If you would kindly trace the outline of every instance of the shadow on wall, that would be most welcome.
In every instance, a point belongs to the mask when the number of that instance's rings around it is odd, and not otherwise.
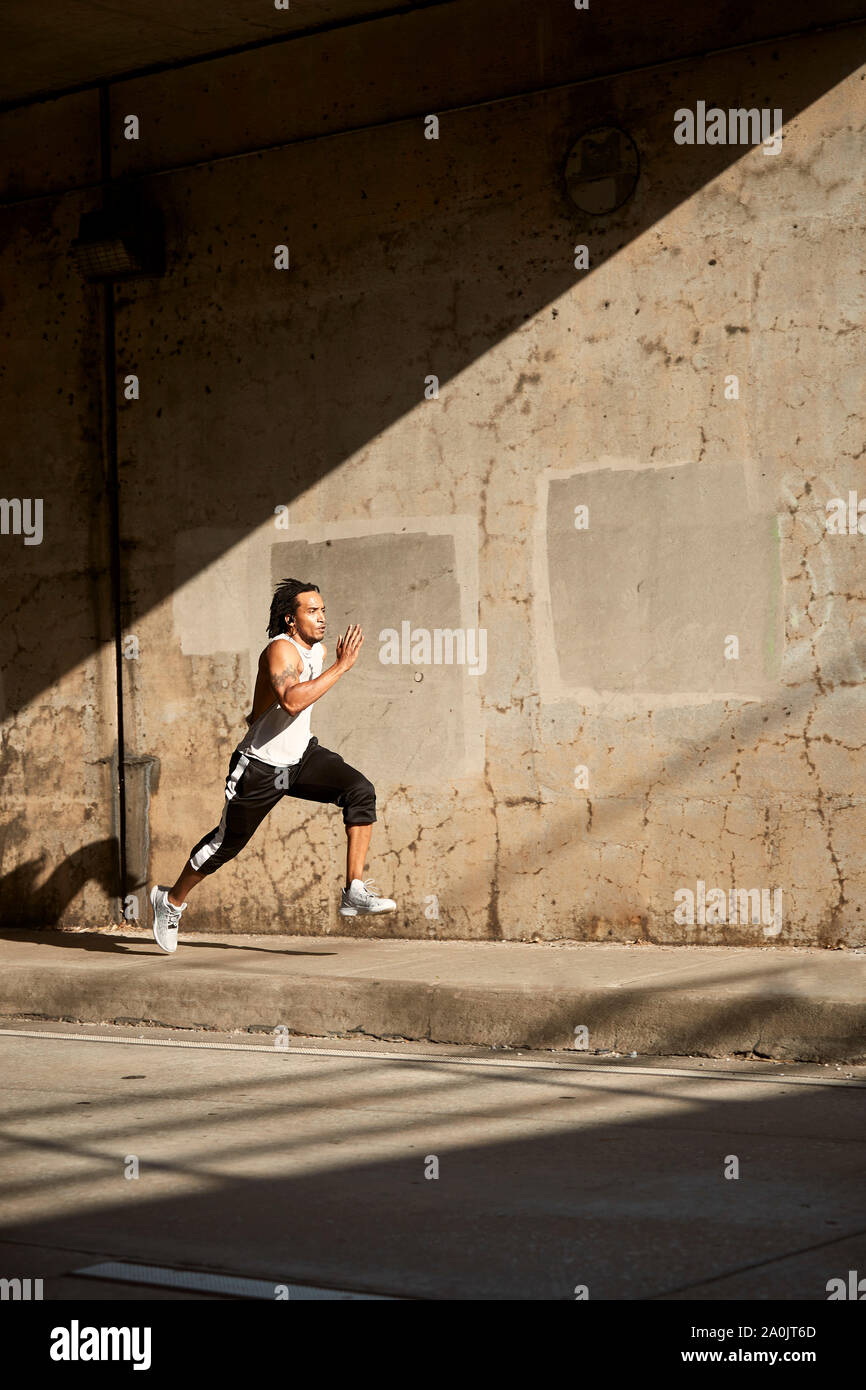
[[[739,754],[747,755],[757,742],[800,722],[799,737],[817,702],[846,681],[846,670],[816,666],[813,680],[790,690],[782,697],[726,712],[726,720],[704,741],[691,742],[676,756],[666,757],[660,766],[648,753],[632,780],[605,791],[607,830],[621,822],[632,812],[635,798],[645,798],[646,808],[651,804],[651,791],[676,798],[682,782],[681,797],[701,798],[695,787],[695,766],[719,765],[717,775],[733,777]],[[834,843],[834,802],[843,809],[851,805],[851,794],[824,792],[819,771],[821,740],[817,751],[804,744],[798,758],[806,765],[815,794],[808,807],[818,820],[826,842],[825,870],[833,898],[818,929],[808,931],[805,944],[791,931],[786,917],[781,935],[768,939],[759,927],[732,925],[687,928],[687,944],[772,947],[802,944],[853,947],[866,944],[866,910],[859,898],[846,896],[846,868],[859,869],[858,861],[841,859]],[[563,789],[570,803],[526,800],[526,836],[519,837],[512,823],[508,854],[510,864],[527,863],[530,875],[551,866],[548,855],[569,853],[576,837],[601,851],[609,842],[619,847],[630,843],[624,830],[614,838],[592,836],[590,802],[600,799],[584,792]],[[648,918],[645,894],[631,874],[619,887],[617,914],[608,909],[601,915],[593,903],[582,901],[576,890],[572,925],[583,939],[642,940],[659,944],[683,944],[684,927],[673,925],[674,898],[667,907],[670,930]],[[533,922],[518,934],[516,923],[503,920],[504,895],[498,862],[483,867],[490,888],[488,923],[490,939],[529,939],[538,928]],[[694,887],[697,878],[713,878],[719,855],[718,843],[708,843],[703,851],[692,849],[681,887]],[[478,874],[450,864],[447,894],[442,895],[441,912],[447,913],[448,897],[459,903],[471,896]],[[657,831],[664,844],[663,858],[671,860],[670,827],[662,823]],[[774,850],[770,826],[765,886],[779,885],[768,860]],[[706,798],[723,796],[730,788],[718,782]],[[652,848],[652,833],[644,830],[639,842]],[[342,924],[342,934],[353,934],[351,921]],[[781,807],[793,815],[795,798]],[[603,932],[597,930],[600,915],[607,921]],[[597,716],[589,709],[585,721],[590,724]],[[778,799],[766,802],[778,814]],[[808,889],[813,898],[818,890],[813,881]],[[544,815],[541,821],[530,814],[533,809]],[[725,881],[727,888],[748,886]],[[791,900],[786,896],[785,913]]]
[[[48,927],[55,925],[87,883],[96,880],[109,902],[115,899],[117,887],[117,868],[119,849],[116,837],[109,837],[82,847],[57,865],[43,884],[37,885],[45,864],[45,857],[27,860],[0,878],[0,919],[5,926]]]
[[[425,374],[434,370],[443,386],[629,244],[744,155],[741,145],[674,145],[673,110],[716,98],[745,106],[782,108],[787,123],[859,66],[863,51],[862,33],[852,30],[713,59],[663,67],[649,82],[639,74],[516,99],[452,118],[460,137],[435,147],[398,125],[364,136],[362,160],[353,135],[266,154],[255,161],[219,163],[152,183],[175,228],[165,280],[128,286],[118,298],[118,349],[146,364],[158,356],[160,378],[148,387],[148,408],[124,423],[128,402],[121,401],[121,542],[125,564],[136,570],[124,596],[125,621],[138,620],[225,551],[217,538],[211,556],[173,548],[187,525],[257,529],[279,503],[290,504],[421,402]],[[9,713],[34,700],[97,650],[90,623],[56,623],[71,576],[42,572],[31,550],[5,585],[7,621],[0,625],[0,655]],[[636,193],[620,210],[599,217],[580,214],[566,196],[562,166],[577,135],[604,122],[622,128],[634,137],[643,166]],[[275,306],[272,275],[261,248],[249,256],[250,218],[266,223],[271,215],[302,249],[301,264]],[[10,461],[3,485],[9,494],[30,495],[34,465],[23,448]],[[62,506],[47,509],[43,550],[65,554]],[[30,380],[44,385],[43,342],[36,332],[15,350],[31,357]],[[498,425],[525,404],[523,379],[512,392],[504,383]],[[21,647],[39,631],[53,632],[38,661],[22,661]],[[366,203],[365,181],[382,179],[381,165],[388,168],[387,198]],[[589,272],[572,269],[572,246],[587,240],[593,248]],[[187,248],[209,241],[214,216],[222,226],[214,257]],[[16,293],[27,294],[27,274],[42,278],[44,249],[19,278]],[[94,309],[78,285],[73,298],[88,326]],[[600,321],[587,296],[587,338]],[[209,302],[223,311],[202,314],[204,284]],[[303,201],[306,175],[317,191]],[[94,404],[100,384],[90,372]],[[94,451],[93,477],[102,476]]]
[[[732,748],[732,724],[724,724],[697,751],[692,746],[657,767],[648,757],[633,780],[605,793],[607,828],[627,816],[635,797],[646,796],[646,785],[675,798],[679,779],[693,789],[696,755],[702,766],[723,763],[720,772],[727,775],[739,755],[783,725],[807,720],[815,701],[834,688],[834,670],[817,669],[814,682],[790,690],[784,698],[745,707],[735,713],[736,746]],[[112,837],[84,847],[59,864],[42,886],[35,887],[45,860],[31,859],[0,879],[0,922],[7,926],[54,927],[87,881],[97,879],[109,900],[116,894],[117,841]],[[564,806],[540,799],[534,808],[545,815],[541,826],[531,814],[533,806],[526,804],[526,836],[508,851],[511,863],[526,862],[535,874],[547,854],[568,853],[577,833],[586,845],[603,848],[609,840],[594,837],[587,821],[589,797],[574,791],[574,800]],[[846,896],[844,868],[833,845],[833,795],[822,792],[819,776],[804,749],[800,756],[814,781],[818,816],[827,839],[828,874],[837,877],[838,891],[817,934],[809,933],[809,944],[851,947],[866,944],[863,904]],[[488,940],[529,939],[539,930],[535,921],[518,934],[513,923],[503,920],[504,897],[498,864],[494,861],[473,872],[449,863],[447,893],[442,896],[442,913],[447,914],[448,897],[459,903],[471,897],[480,872],[489,890]],[[640,939],[655,943],[683,944],[683,928],[672,926],[670,933],[648,920],[645,900],[632,879],[622,885],[619,922],[606,910],[604,939]],[[799,943],[789,933],[786,923],[780,936],[767,939],[759,929],[737,926],[689,928],[688,943],[775,947]],[[588,940],[597,939],[598,912],[591,902],[575,901],[573,925]],[[682,886],[711,877],[719,848],[708,845],[704,862],[696,852]],[[231,931],[234,918],[202,903],[210,931]],[[408,912],[398,911],[399,934],[429,938],[429,921],[424,918],[414,934]],[[340,936],[366,935],[369,927],[341,919]],[[147,885],[139,890],[139,921],[147,921]],[[439,939],[464,936],[465,924],[462,918],[453,932],[439,930]],[[219,872],[232,874],[234,861]],[[302,926],[293,922],[288,929],[302,932]],[[671,923],[675,903],[668,904]],[[619,799],[623,809],[611,809]],[[849,796],[839,798],[847,806]]]

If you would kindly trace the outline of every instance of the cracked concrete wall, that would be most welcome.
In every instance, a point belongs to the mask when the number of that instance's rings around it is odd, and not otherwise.
[[[273,583],[287,574],[320,583],[328,609],[328,648],[353,620],[368,634],[362,660],[312,711],[312,731],[376,783],[379,815],[367,870],[401,910],[373,923],[336,917],[346,845],[339,812],[285,799],[238,858],[195,891],[185,927],[227,931],[344,932],[495,939],[578,938],[738,944],[858,944],[864,941],[863,535],[827,534],[825,505],[863,482],[861,149],[865,85],[851,63],[852,31],[843,30],[545,91],[512,97],[443,115],[439,141],[424,141],[422,116],[400,119],[394,96],[384,125],[214,163],[213,100],[201,68],[120,85],[113,107],[158,120],[160,145],[116,148],[130,171],[169,166],[201,149],[201,167],[155,176],[145,185],[166,216],[171,265],[164,281],[134,283],[118,291],[118,372],[141,375],[142,400],[119,402],[126,627],[141,653],[124,665],[127,757],[159,759],[149,816],[151,881],[172,882],[192,845],[219,821],[229,754],[244,732]],[[573,140],[602,119],[629,132],[641,156],[636,192],[616,213],[592,219],[567,201],[561,169]],[[782,153],[676,146],[672,113],[696,102],[784,108]],[[484,628],[488,669],[379,661],[380,631]],[[719,904],[684,922],[680,894],[782,889],[782,930],[720,919]],[[215,88],[255,105],[256,54],[222,67]],[[348,104],[358,35],[333,83]],[[273,247],[290,245],[291,270],[273,270]],[[589,246],[589,271],[573,269],[574,244]],[[439,398],[424,398],[429,375],[439,376]],[[220,101],[222,150],[232,126]]]
[[[0,922],[11,927],[111,921],[116,884],[118,820],[115,787],[117,741],[107,517],[100,444],[101,323],[96,304],[65,263],[65,251],[91,198],[75,196],[24,209],[0,210],[0,278],[4,343],[0,407],[5,445],[2,488],[5,499],[42,500],[42,542],[26,545],[23,533],[0,534],[2,589],[0,724]],[[67,135],[76,130],[83,150],[89,142],[90,127],[69,110]],[[76,165],[70,151],[70,170],[86,179],[92,171],[88,164]]]

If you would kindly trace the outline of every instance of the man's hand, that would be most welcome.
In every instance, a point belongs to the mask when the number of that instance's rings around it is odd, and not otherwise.
[[[344,637],[338,638],[336,648],[336,658],[335,662],[343,671],[351,668],[357,659],[364,639],[362,631],[359,625],[350,625]]]

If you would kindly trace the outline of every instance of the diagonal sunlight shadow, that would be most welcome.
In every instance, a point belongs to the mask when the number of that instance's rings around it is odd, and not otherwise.
[[[663,1047],[654,1049],[670,1056],[715,1055],[706,1051],[713,1039],[728,1052],[731,1037],[752,1039],[751,1047],[758,1047],[767,1027],[778,1018],[784,1018],[790,1007],[789,995],[783,986],[796,978],[798,962],[779,966],[768,959],[767,969],[756,970],[753,963],[737,971],[704,972],[700,978],[666,983],[611,989],[603,995],[595,989],[589,999],[579,994],[561,996],[542,985],[534,989],[533,1027],[521,1020],[521,1048],[545,1050],[560,1045],[551,1040],[570,1030],[576,1013],[598,1038],[607,1026],[628,1019],[665,994],[682,998],[698,991],[695,1007],[685,1007],[682,1023],[673,1037],[668,1030]],[[759,1014],[754,992],[727,998],[708,1016],[705,990],[714,983],[723,986],[745,980],[759,981],[763,976],[773,988],[774,999],[763,998]],[[435,1003],[436,986],[419,982],[416,988],[425,990],[432,1008]],[[356,977],[334,974],[328,978],[334,983],[345,980],[352,984]],[[852,1035],[856,1032],[854,1020],[847,1024]],[[437,1037],[433,1041],[454,1042],[453,1038]],[[295,982],[287,977],[286,985],[289,990]]]
[[[118,301],[118,341],[135,340],[162,303],[170,302],[187,325],[176,368],[207,359],[214,389],[193,408],[206,448],[184,456],[182,496],[194,500],[199,525],[206,523],[214,479],[234,477],[235,445],[223,429],[258,371],[256,305],[269,323],[263,370],[267,400],[259,438],[244,460],[244,489],[232,495],[232,525],[250,534],[272,515],[275,499],[290,504],[419,405],[419,367],[433,358],[442,385],[452,380],[569,290],[584,298],[591,315],[592,273],[739,159],[743,150],[732,146],[680,146],[674,175],[669,161],[673,108],[703,100],[727,62],[740,104],[762,106],[768,93],[789,122],[858,67],[863,55],[863,33],[851,28],[842,33],[779,41],[795,61],[744,69],[741,54],[707,60],[671,60],[661,74],[671,85],[671,102],[660,101],[658,82],[647,87],[644,76],[610,78],[495,104],[496,141],[485,135],[488,109],[454,116],[461,137],[439,152],[401,144],[399,124],[374,134],[349,134],[327,145],[331,173],[314,207],[296,202],[314,143],[275,152],[258,162],[249,196],[282,217],[281,189],[292,188],[290,223],[305,251],[308,286],[290,297],[290,311],[280,319],[269,310],[270,278],[242,269],[230,244],[215,296],[234,330],[220,338],[200,325],[201,281],[189,281],[190,265],[176,263],[163,282],[130,284]],[[57,590],[67,579],[31,575],[23,565],[8,579],[6,613],[24,616],[0,626],[0,663],[5,669],[8,711],[22,709],[98,649],[85,624],[55,624]],[[588,223],[564,198],[560,168],[572,139],[603,115],[635,130],[647,176],[620,212],[592,220],[593,268],[578,282],[566,251]],[[121,448],[136,461],[123,464],[121,509],[130,557],[153,541],[134,535],[136,508],[131,503],[144,455],[153,469],[151,487],[173,536],[177,514],[186,515],[173,455],[174,430],[190,428],[189,402],[175,401],[161,422],[146,426],[137,414],[135,440],[121,436]],[[211,554],[190,557],[181,546],[176,565],[142,563],[134,570],[135,616],[139,621],[226,551],[216,536]],[[363,233],[337,251],[321,228],[339,229],[345,205],[361,205],[367,158],[388,170],[388,200],[367,210]],[[235,168],[230,161],[182,176],[193,190],[222,188],[228,206]],[[537,122],[538,160],[514,170],[514,141],[527,118]],[[17,630],[53,631],[39,664],[17,660]],[[346,301],[337,331],[324,343],[317,334],[324,302],[335,305],[340,284]],[[31,359],[34,380],[43,372],[43,343],[35,330],[17,349]],[[479,148],[484,151],[485,204],[459,190],[471,183]],[[333,399],[335,382],[348,383],[340,410],[321,410],[318,402]],[[12,458],[6,490],[28,492],[15,479],[25,464]],[[413,209],[396,238],[392,206]],[[276,391],[288,373],[293,389]],[[183,225],[176,233],[181,240],[194,229]],[[248,353],[238,367],[237,346]],[[322,351],[307,351],[314,338]]]
[[[628,781],[595,794],[605,796],[607,821],[612,824],[633,814],[631,803],[639,796],[649,805],[648,785],[656,796],[676,798],[678,777],[687,783],[694,775],[695,762],[719,763],[731,770],[759,738],[765,738],[781,721],[803,716],[804,724],[819,692],[846,681],[832,666],[817,670],[812,678],[795,687],[789,686],[774,700],[740,704],[728,699],[718,701],[725,706],[725,716],[716,733],[699,747],[690,745],[664,760],[661,766],[640,762],[640,770]],[[540,801],[536,809],[543,817],[543,825],[535,818],[522,839],[517,839],[512,825],[508,853],[510,865],[524,862],[536,868],[540,857],[550,853],[570,854],[571,850],[566,838],[569,829],[586,837],[587,797],[568,789],[563,792],[563,803]],[[740,926],[728,923],[719,928],[726,934],[722,946],[767,947],[799,945],[783,934],[778,938],[765,938],[760,926]],[[452,864],[449,869],[448,890],[459,900],[470,894],[479,881],[495,885],[499,865],[463,870]],[[817,940],[810,939],[808,945],[836,945],[839,937],[837,921],[848,904],[841,882],[839,897]],[[632,931],[651,943],[671,943],[672,937],[658,937],[642,923],[633,923]],[[712,864],[714,847],[694,849],[695,878],[702,877],[700,855],[704,852],[706,867]],[[832,794],[824,794],[815,812],[822,820],[832,813]],[[623,917],[630,922],[637,908],[623,895]],[[588,725],[602,716],[593,706],[582,705]],[[609,837],[585,842],[598,848],[609,842]],[[698,801],[710,793],[678,793]],[[773,800],[769,793],[762,797],[756,793],[752,798],[760,803]],[[499,919],[494,939],[505,940]],[[695,934],[688,944],[710,944]],[[732,747],[731,730],[737,730],[736,745]],[[581,907],[574,908],[580,921]],[[621,810],[614,804],[622,798]],[[675,904],[671,898],[671,920]]]
[[[389,1107],[404,1100],[427,1097],[431,1100],[501,1082],[515,1091],[534,1092],[521,1103],[500,1110],[492,1106],[486,1113],[492,1118],[530,1116],[549,1099],[536,1093],[557,1088],[565,1076],[573,1098],[586,1091],[585,1101],[598,1092],[600,1082],[620,1098],[642,1103],[649,1088],[654,1103],[668,1099],[673,1105],[688,1104],[688,1089],[703,1090],[710,1077],[669,1078],[663,1070],[631,1081],[620,1074],[607,1072],[602,1064],[592,1072],[567,1069],[554,1073],[509,1072],[507,1078],[492,1072],[480,1078],[475,1067],[468,1072],[457,1059],[436,1062],[434,1071],[428,1064],[416,1063],[416,1072],[430,1080],[407,1079],[403,1086],[395,1078],[394,1062],[365,1062],[361,1066],[348,1059],[329,1059],[330,1067],[341,1060],[349,1066],[323,1072],[320,1057],[307,1059],[311,1069],[306,1077],[275,1075],[251,1082],[238,1080],[222,1082],[220,1089],[269,1092],[291,1086],[291,1099],[245,1107],[235,1115],[219,1115],[220,1126],[272,1119],[282,1115],[328,1113],[334,1101],[330,1093],[319,1099],[297,1093],[341,1086],[348,1075],[353,1084],[362,1082],[363,1092],[350,1108],[354,1110],[385,1101]],[[77,1101],[16,1107],[8,1104],[4,1114],[10,1123],[80,1118],[83,1126],[61,1141],[38,1140],[43,1147],[76,1151],[75,1146],[105,1123],[113,1134],[118,1121],[117,1112],[165,1102],[166,1092],[134,1088],[122,1096],[98,1096],[88,1103],[86,1117]],[[124,1124],[125,1143],[140,1135],[170,1134],[189,1125],[186,1110],[183,1118]],[[171,1103],[188,1106],[206,1095],[208,1105],[213,1099],[210,1088],[197,1084],[191,1087],[171,1085]],[[737,1089],[745,1082],[758,1082],[754,1100],[761,1104],[761,1087],[785,1085],[785,1075],[736,1078]],[[0,1134],[7,1142],[25,1145],[31,1141],[26,1132],[3,1129]],[[388,1133],[387,1128],[368,1130],[360,1122],[355,1133]],[[221,1154],[252,1152],[243,1146],[235,1150],[221,1147]],[[411,1056],[399,1060],[402,1068],[412,1070]],[[213,1060],[214,1070],[225,1067],[225,1057]],[[715,1093],[721,1093],[722,1083],[714,1078]]]
[[[94,1246],[138,1259],[153,1258],[278,1278],[286,1274],[343,1279],[360,1288],[402,1288],[423,1297],[571,1297],[575,1281],[591,1283],[591,1297],[659,1297],[672,1289],[786,1257],[796,1248],[824,1247],[822,1284],[806,1297],[824,1297],[823,1281],[836,1273],[832,1247],[862,1230],[866,1215],[862,1182],[863,1135],[851,1103],[860,1099],[835,1088],[742,1102],[697,1077],[680,1088],[662,1076],[663,1101],[639,1092],[643,1114],[598,1090],[594,1114],[561,1108],[587,1087],[556,1076],[543,1133],[514,1134],[521,1108],[507,1102],[514,1078],[475,1079],[475,1092],[445,1086],[422,1117],[398,1112],[367,1135],[352,1136],[363,1152],[348,1163],[332,1147],[358,1124],[357,1097],[333,1100],[330,1130],[313,1133],[304,1163],[297,1116],[288,1116],[282,1135],[263,1134],[246,1148],[241,1172],[194,1174],[156,1145],[154,1182],[176,1184],[149,1196],[142,1182],[128,1184],[117,1198],[117,1181],[99,1173],[106,1155],[94,1153],[90,1193],[78,1189],[70,1209],[24,1215],[2,1226],[3,1240],[87,1249]],[[748,1182],[726,1183],[720,1178],[725,1153],[738,1153]],[[61,1202],[69,1173],[59,1153],[56,1175],[44,1191]],[[440,1181],[423,1180],[424,1154],[440,1155]],[[186,1115],[176,1129],[196,1140],[198,1121]],[[472,1120],[484,1126],[484,1143],[471,1138]],[[295,1080],[286,1076],[281,1083],[290,1094]],[[224,1155],[220,1144],[210,1164]]]
[[[430,1076],[428,1084],[419,1084],[416,1079],[402,1087],[389,1078],[394,1061],[412,1069],[412,1057],[394,1058],[390,1064],[364,1059],[332,1058],[331,1064],[341,1060],[349,1064],[340,1073],[342,1080],[348,1074],[353,1084],[364,1081],[363,1105],[386,1100],[391,1103],[407,1097],[440,1096],[443,1088],[442,1078],[448,1078],[453,1091],[480,1084],[471,1072],[468,1076],[459,1059],[437,1060],[435,1073],[425,1063],[414,1063],[417,1070]],[[293,1111],[303,1114],[330,1109],[331,1098],[316,1100],[297,1093],[334,1085],[334,1073],[323,1073],[313,1066],[308,1076],[291,1078],[292,1100],[248,1108],[237,1116],[238,1121],[267,1120]],[[71,1137],[75,1140],[88,1135],[106,1117],[116,1124],[117,1111],[138,1110],[142,1106],[164,1100],[166,1092],[135,1088],[120,1097],[99,1095],[88,1103],[87,1127]],[[560,1074],[567,1076],[573,1091],[597,1089],[597,1078],[609,1076],[605,1059],[599,1057],[591,1072],[564,1068],[562,1073],[534,1077],[526,1072],[509,1072],[514,1089],[557,1086]],[[8,1121],[26,1124],[32,1120],[55,1122],[79,1114],[85,1119],[75,1100],[52,1105],[41,1101],[33,1106],[7,1104],[5,1114]],[[268,1092],[285,1085],[285,1077],[278,1074],[255,1081],[224,1082],[224,1090],[241,1084],[245,1092],[262,1091]],[[186,1088],[174,1085],[171,1092],[173,1102],[193,1103],[204,1094],[210,1096],[210,1089],[197,1084]],[[636,1080],[633,1085],[620,1076],[615,1077],[616,1094],[641,1099],[646,1092],[642,1080]],[[738,1084],[777,1085],[786,1078],[777,1073],[738,1076]],[[665,1072],[650,1077],[654,1098],[674,1097],[664,1089]],[[170,1121],[161,1126],[149,1121],[141,1130],[149,1134],[173,1131],[180,1122]],[[387,1085],[371,1090],[372,1084],[381,1074],[388,1078]],[[220,1116],[221,1123],[233,1124],[233,1116]],[[138,1133],[136,1126],[126,1125],[125,1134]],[[620,1067],[620,1060],[610,1059],[609,1066]],[[14,1142],[26,1142],[26,1136],[18,1135]],[[534,1110],[534,1102],[528,1101],[525,1109]],[[111,1111],[111,1117],[101,1115],[107,1109]],[[571,1061],[582,1055],[577,1051]],[[699,1086],[706,1081],[698,1078]]]

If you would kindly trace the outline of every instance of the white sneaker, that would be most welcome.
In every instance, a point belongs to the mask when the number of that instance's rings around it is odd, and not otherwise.
[[[375,882],[371,879],[364,881],[353,879],[349,889],[343,889],[339,911],[340,916],[353,916],[361,914],[378,913],[395,910],[397,904],[392,900],[378,896],[367,887]]]
[[[157,945],[165,952],[172,953],[177,950],[178,930],[181,915],[187,906],[187,902],[178,907],[168,901],[168,888],[156,884],[151,891],[150,898],[153,913],[152,930]]]

